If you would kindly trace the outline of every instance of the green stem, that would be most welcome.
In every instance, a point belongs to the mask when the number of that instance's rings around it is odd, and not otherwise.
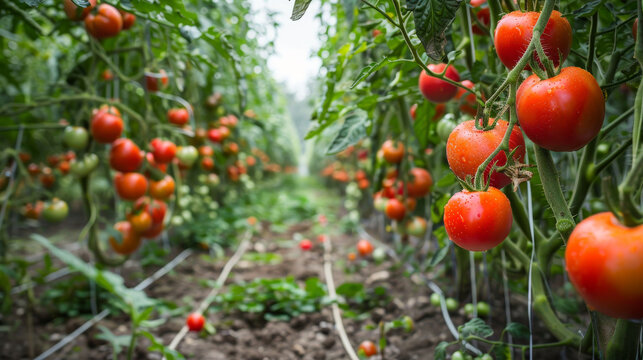
[[[394,20],[383,10],[366,0],[361,0],[363,3],[370,7],[378,12],[387,19],[390,23],[396,27],[400,28],[400,24],[399,24]]]
[[[598,141],[598,137],[596,137],[588,143],[583,150],[580,161],[580,164],[577,171],[575,183],[570,204],[570,211],[573,216],[577,215],[584,201],[590,186],[591,182],[594,178],[592,175],[591,179],[588,175],[588,171],[591,166],[594,166],[595,156]]]
[[[529,218],[523,203],[515,192],[508,188],[505,188],[503,191],[509,200],[511,205],[514,220],[523,234],[526,238],[531,240],[531,232],[529,222]],[[539,228],[535,227],[534,230],[534,238],[536,242],[536,248],[539,248],[540,243],[544,242],[545,238]]]
[[[634,107],[632,107],[620,115],[606,126],[602,129],[598,136],[601,140],[619,125],[623,122],[627,120],[634,112]]]
[[[536,155],[536,159],[546,199],[552,210],[557,221],[556,227],[563,241],[567,239],[575,225],[575,223],[562,191],[556,166],[549,151],[534,144],[534,151]]]
[[[608,342],[605,356],[606,360],[610,360],[633,359],[637,358],[637,345],[639,341],[640,325],[625,319],[619,319],[616,324],[616,327],[613,335]]]
[[[623,215],[624,224],[628,226],[636,226],[643,223],[643,215],[637,206],[637,201],[634,200],[635,194],[643,184],[643,152],[641,152],[633,163],[633,167],[619,187],[620,204]]]
[[[137,329],[136,324],[133,324],[132,329],[132,333],[129,345],[127,356],[127,360],[131,360],[134,353],[135,345],[136,347]]]
[[[489,98],[485,103],[484,112],[484,117],[487,118],[491,115],[491,106],[504,90],[512,83],[516,83],[518,80],[521,72],[527,64],[532,56],[533,52],[536,48],[536,44],[540,42],[540,38],[544,31],[545,27],[554,8],[555,2],[554,0],[546,0],[536,24],[533,29],[533,33],[532,38],[525,52],[512,70],[510,71],[505,80],[494,93]]]
[[[590,36],[588,44],[588,54],[585,65],[586,70],[591,73],[592,71],[592,65],[594,60],[595,50],[595,45],[596,35],[598,24],[598,11],[595,11],[592,17],[591,21],[590,32]]]

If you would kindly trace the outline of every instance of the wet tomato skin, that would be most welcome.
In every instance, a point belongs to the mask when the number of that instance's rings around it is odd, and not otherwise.
[[[627,227],[619,223],[618,219],[610,212],[603,212],[591,216],[580,222],[573,231],[567,243],[565,254],[566,267],[571,281],[589,307],[607,315],[617,318],[638,319],[643,318],[643,252],[643,225],[632,227]]]
[[[476,129],[474,119],[460,124],[451,133],[447,141],[447,160],[452,171],[461,179],[466,180],[467,176],[475,176],[478,167],[499,145],[508,127],[508,122],[500,119],[493,129],[485,131]],[[506,164],[507,158],[504,152],[499,152],[484,171],[485,181],[489,181],[490,186],[501,188],[511,183],[511,179],[502,173],[494,172],[489,178],[489,173],[494,163],[501,167]],[[509,149],[518,149],[514,153],[514,160],[523,162],[525,153],[525,147],[524,138],[519,128],[515,126],[512,131],[509,141]]]
[[[527,48],[533,34],[533,29],[540,15],[538,12],[526,12],[514,11],[503,16],[496,27],[494,39],[494,44],[497,54],[501,61],[506,67],[511,68],[515,67]],[[572,42],[572,31],[571,26],[566,18],[562,17],[560,12],[553,10],[549,20],[541,37],[541,43],[548,58],[551,59],[556,67],[561,63],[559,53],[560,52],[563,61],[566,59],[570,51]],[[540,63],[536,52],[534,52],[534,58]],[[525,69],[530,69],[529,65]]]
[[[427,100],[437,103],[443,103],[448,101],[456,95],[458,87],[438,78],[432,76],[423,71],[419,75],[419,88],[421,92]],[[445,73],[446,77],[456,82],[460,80],[457,70],[450,64]],[[430,64],[426,67],[433,72],[438,74],[442,73],[447,65],[445,64]]]
[[[444,216],[445,229],[450,239],[459,246],[470,251],[486,251],[498,245],[508,236],[512,226],[513,218],[508,198],[499,190],[490,186],[487,191],[479,191],[471,192],[464,190],[453,195],[445,207]]]
[[[602,125],[605,113],[605,102],[602,91],[594,77],[588,72],[583,69],[575,67],[568,67],[562,70],[560,74],[549,79],[541,80],[535,75],[528,77],[519,87],[516,98],[516,107],[520,125],[526,136],[539,146],[552,151],[574,151],[580,149],[592,140],[598,133]]]

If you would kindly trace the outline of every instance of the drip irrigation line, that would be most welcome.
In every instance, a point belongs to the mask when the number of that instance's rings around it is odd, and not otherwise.
[[[508,278],[505,266],[506,262],[506,257],[504,248],[501,248],[502,275],[503,289],[504,298],[505,306],[505,311],[506,323],[509,324],[512,322],[511,312],[510,297],[508,283]],[[507,335],[507,341],[510,346],[512,357],[513,355],[513,340],[512,336],[509,332]]]
[[[469,253],[470,271],[471,291],[472,295],[473,315],[474,319],[478,315],[477,308],[477,302],[478,304],[477,295],[477,284],[475,264],[474,253],[470,251]]]
[[[416,272],[414,268],[408,264],[405,264],[406,270],[419,276],[430,289],[439,295],[441,299],[440,304],[442,315],[449,330],[456,340],[460,338],[457,329],[453,323],[446,307],[446,300],[443,292],[437,284],[429,279],[423,274],[420,272]],[[376,239],[363,229],[360,225],[357,230],[361,237],[364,237],[369,239],[380,247],[384,248],[388,255],[396,261],[399,261],[399,258],[393,249]],[[484,353],[466,341],[462,341],[462,343],[466,349],[477,355],[481,355]]]
[[[66,336],[53,346],[38,356],[33,360],[42,360],[47,358],[56,352],[82,334],[94,325],[99,322],[110,314],[110,309],[105,309],[79,327],[73,332]],[[185,249],[171,261],[157,271],[151,276],[140,282],[134,289],[140,291],[145,289],[151,284],[166,274],[183,261],[193,253],[193,249]]]
[[[336,301],[337,297],[332,271],[332,264],[331,257],[332,247],[330,239],[329,237],[324,243],[324,274],[331,302],[332,312],[336,329],[346,353],[351,360],[359,360],[359,359],[346,333],[339,308]]]
[[[44,278],[44,282],[47,283],[52,282],[72,273],[73,271],[68,267],[64,267],[48,275]],[[34,287],[39,283],[32,281],[15,287],[10,290],[12,295],[20,293]]]
[[[249,246],[252,232],[251,230],[247,230],[243,237],[242,241],[232,257],[228,261],[225,265],[214,286],[210,292],[199,305],[194,312],[203,313],[214,300],[219,291],[223,286],[233,268],[241,258]],[[181,329],[173,339],[168,347],[174,351],[176,348],[187,334],[189,330],[186,324]]]
[[[527,199],[529,222],[530,234],[532,245],[528,274],[528,306],[529,338],[529,358],[533,360],[533,331],[532,286],[532,278],[533,264],[536,251],[536,243],[534,237],[533,207],[532,196],[531,181],[527,181]],[[525,155],[525,163],[529,163],[529,158],[527,152]]]

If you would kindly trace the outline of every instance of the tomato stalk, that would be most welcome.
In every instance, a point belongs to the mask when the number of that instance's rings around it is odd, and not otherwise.
[[[487,119],[491,114],[491,106],[510,84],[515,83],[519,80],[520,74],[532,57],[533,52],[536,48],[536,44],[540,44],[540,39],[544,31],[548,21],[554,8],[555,2],[554,0],[546,0],[538,19],[533,29],[532,38],[525,52],[512,70],[508,74],[504,81],[489,98],[485,103],[484,110],[484,118]],[[542,55],[541,58],[549,60],[546,56]]]
[[[605,359],[608,360],[633,359],[637,358],[637,347],[639,340],[639,336],[641,325],[625,319],[618,319],[616,323],[616,327],[614,332],[607,345],[607,348],[605,354]]]
[[[643,183],[643,152],[634,160],[632,169],[619,187],[619,193],[621,210],[624,224],[628,226],[635,226],[643,224],[643,214],[636,204],[634,198]]]

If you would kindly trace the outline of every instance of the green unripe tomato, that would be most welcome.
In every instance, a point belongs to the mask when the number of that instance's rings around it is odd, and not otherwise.
[[[447,114],[437,123],[436,127],[436,131],[441,140],[445,142],[448,140],[449,136],[458,124],[453,120],[453,116],[447,116],[451,114]]]
[[[477,310],[478,316],[480,316],[484,317],[488,316],[490,311],[490,307],[488,303],[481,301],[477,303]]]
[[[466,305],[465,303],[464,310],[465,314],[469,316],[472,316],[474,312],[474,308],[473,304],[469,303],[467,303]]]
[[[489,354],[485,354],[479,359],[484,360],[493,360],[492,356]]]
[[[97,155],[92,153],[86,153],[82,159],[75,159],[71,162],[70,167],[70,173],[78,178],[82,178],[87,176],[96,169],[99,163],[99,159]]]
[[[597,147],[596,151],[597,155],[602,156],[604,156],[608,154],[610,150],[610,145],[607,143],[600,143]]]
[[[430,303],[434,306],[440,306],[441,301],[440,296],[438,293],[433,293],[430,297]]]
[[[414,323],[412,319],[408,316],[404,316],[402,320],[404,324],[404,329],[406,332],[410,332],[413,331],[414,327]]]
[[[55,197],[52,201],[46,204],[42,212],[42,215],[45,220],[49,222],[55,223],[59,222],[63,220],[67,217],[69,210],[68,206],[66,202]]]
[[[447,298],[446,301],[446,306],[448,311],[451,312],[457,311],[459,305],[458,301],[452,298]]]
[[[176,152],[176,156],[181,163],[187,167],[191,167],[195,163],[198,158],[198,150],[193,146],[183,146]]]
[[[373,251],[372,255],[375,262],[379,263],[385,260],[386,256],[386,253],[384,249],[379,247]]]
[[[451,359],[454,360],[465,360],[465,356],[463,355],[461,351],[455,351],[455,352],[451,354]]]
[[[81,150],[85,149],[88,143],[89,139],[89,133],[85,128],[77,126],[69,126],[64,129],[63,141],[68,147],[74,150]]]

